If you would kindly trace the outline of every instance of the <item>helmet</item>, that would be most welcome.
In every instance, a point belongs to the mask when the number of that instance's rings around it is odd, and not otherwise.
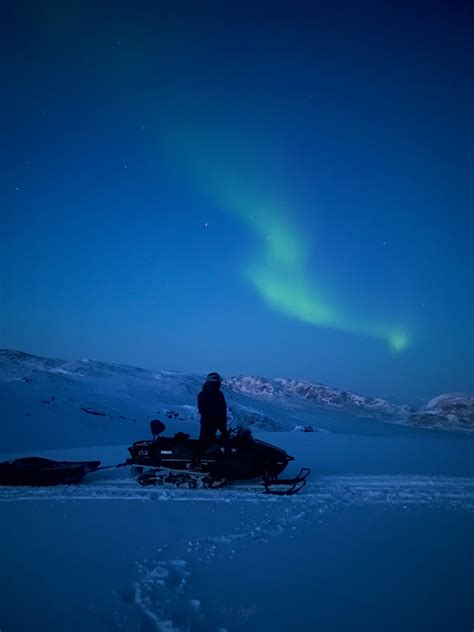
[[[216,372],[212,372],[207,375],[206,382],[217,383],[219,383],[219,385],[222,381],[222,379],[220,375]]]

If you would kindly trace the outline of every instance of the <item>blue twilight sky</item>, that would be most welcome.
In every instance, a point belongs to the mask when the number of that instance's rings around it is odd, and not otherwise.
[[[473,138],[472,7],[456,2],[293,3],[130,3],[44,2],[14,3],[2,22],[1,252],[0,346],[64,358],[92,358],[164,369],[307,378],[371,394],[424,399],[446,391],[474,391],[472,247],[472,144]]]

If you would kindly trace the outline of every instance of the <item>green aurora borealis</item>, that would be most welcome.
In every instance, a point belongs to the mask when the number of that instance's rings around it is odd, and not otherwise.
[[[216,144],[217,133],[210,133],[207,138],[189,129],[185,136],[181,125],[181,133],[168,136],[168,149],[191,184],[211,201],[222,212],[229,214],[246,225],[255,238],[255,246],[241,264],[241,276],[270,307],[289,317],[317,327],[324,327],[385,341],[393,352],[400,352],[408,346],[409,340],[406,327],[385,322],[375,314],[354,314],[343,298],[335,296],[334,290],[330,291],[314,272],[308,273],[308,263],[311,256],[312,238],[305,231],[297,210],[279,202],[277,194],[267,192],[261,182],[254,184],[255,180],[248,172],[241,140],[230,145],[234,148],[233,159],[228,158],[229,152],[218,151]],[[330,280],[330,275],[325,269],[320,276]]]

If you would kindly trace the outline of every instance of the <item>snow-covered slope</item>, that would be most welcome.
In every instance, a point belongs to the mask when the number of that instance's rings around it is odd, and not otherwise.
[[[44,358],[13,350],[1,350],[0,355],[0,408],[2,416],[0,439],[1,451],[64,447],[75,445],[101,445],[110,443],[112,436],[115,443],[127,443],[147,433],[146,422],[155,417],[163,419],[171,431],[182,430],[196,435],[198,416],[196,397],[202,385],[203,376],[173,372],[151,370],[90,360],[68,361]],[[247,426],[257,430],[279,431],[311,426],[315,430],[342,432],[360,431],[364,423],[370,434],[376,432],[377,420],[426,427],[472,430],[474,426],[472,399],[459,396],[444,396],[430,403],[427,408],[417,413],[406,406],[400,406],[379,398],[366,397],[320,384],[288,379],[267,379],[259,377],[229,377],[224,383],[231,424]]]

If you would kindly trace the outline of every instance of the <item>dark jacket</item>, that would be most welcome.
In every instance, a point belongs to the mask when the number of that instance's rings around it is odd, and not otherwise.
[[[201,426],[217,429],[226,434],[227,428],[227,410],[226,401],[223,393],[219,387],[215,386],[211,383],[206,382],[198,396],[198,407],[201,418]]]

